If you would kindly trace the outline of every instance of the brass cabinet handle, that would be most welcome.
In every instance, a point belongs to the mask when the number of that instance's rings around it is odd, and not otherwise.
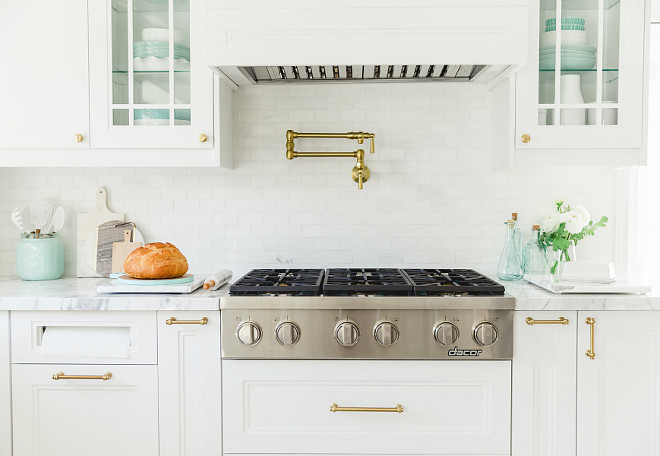
[[[76,143],[81,143],[83,140],[83,135],[81,134],[75,134],[74,138]]]
[[[198,138],[200,142],[206,142],[208,138],[207,135],[203,134],[200,134]]]
[[[61,371],[52,376],[52,380],[68,379],[72,379],[95,380],[102,380],[106,381],[112,378],[111,372],[107,372],[102,375],[66,375]]]
[[[171,317],[165,321],[167,325],[180,324],[193,324],[204,325],[208,324],[208,318],[204,317],[199,320],[178,320],[174,317]]]
[[[525,321],[529,325],[533,325],[546,324],[551,325],[556,324],[567,325],[571,322],[569,320],[563,317],[560,317],[556,320],[535,320],[531,317],[527,317]]]
[[[330,412],[388,412],[403,413],[404,410],[402,404],[396,404],[396,406],[391,408],[383,407],[340,407],[335,403],[333,403],[330,408]]]
[[[521,137],[521,141],[524,143],[529,143],[531,140],[531,136],[528,134],[523,134]]]
[[[594,347],[594,339],[595,323],[595,319],[591,317],[587,317],[589,318],[586,318],[585,323],[590,326],[590,347],[591,348],[586,351],[586,356],[592,360],[594,360],[596,355],[595,356]]]

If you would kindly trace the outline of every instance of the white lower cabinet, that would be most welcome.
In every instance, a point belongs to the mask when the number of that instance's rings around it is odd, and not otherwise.
[[[539,311],[541,312],[516,312],[514,322],[514,344],[512,422],[512,456],[576,456],[576,363],[577,311],[563,312]]]
[[[221,364],[220,341],[220,312],[176,311],[158,311],[158,344],[160,456],[218,456],[222,453],[221,442]]]
[[[14,456],[131,456],[158,456],[158,382],[157,365],[84,365],[14,364],[12,375]],[[53,379],[53,375],[59,372],[79,376],[87,375],[100,376],[108,372],[112,375],[108,380],[98,379]]]
[[[11,456],[12,452],[11,425],[11,375],[10,352],[10,337],[9,314],[7,311],[0,311],[0,456]]]
[[[578,438],[577,453],[581,456],[618,456],[623,455],[656,456],[660,450],[660,312],[648,311],[607,311],[593,312],[578,312],[578,329],[577,362],[578,368],[577,397],[578,417],[577,428]],[[591,346],[590,325],[586,324],[586,318],[593,318],[594,340],[593,350],[595,357],[591,360],[585,353]]]
[[[507,361],[368,361],[342,360],[305,361],[291,360],[224,360],[223,365],[223,454],[239,453],[244,454],[268,453],[287,454],[363,454],[510,455],[511,362]],[[358,411],[341,410],[341,407],[369,407],[388,408],[390,412]],[[330,410],[334,403],[339,407],[334,413]],[[402,413],[397,412],[397,404],[402,406]]]

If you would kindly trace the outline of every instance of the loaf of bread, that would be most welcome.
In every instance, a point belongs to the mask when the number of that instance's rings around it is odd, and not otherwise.
[[[150,243],[131,252],[126,259],[123,266],[125,273],[131,277],[143,279],[160,279],[175,278],[184,275],[188,269],[187,259],[175,246],[169,243],[155,242],[157,243]]]

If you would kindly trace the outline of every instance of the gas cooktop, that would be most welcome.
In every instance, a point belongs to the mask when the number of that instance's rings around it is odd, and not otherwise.
[[[322,295],[330,296],[504,296],[504,286],[471,269],[407,269],[385,268],[331,268],[326,270],[320,269],[254,269],[230,286],[229,291],[231,296],[318,296]]]

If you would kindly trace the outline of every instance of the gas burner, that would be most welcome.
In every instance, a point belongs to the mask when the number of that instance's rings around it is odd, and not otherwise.
[[[391,268],[375,268],[371,269],[363,268],[332,268],[327,270],[323,286],[323,294],[327,296],[359,296],[363,295],[384,296],[408,296],[412,294],[413,288],[411,284],[402,273],[399,269]]]
[[[504,286],[473,270],[469,269],[403,269],[402,271],[414,286],[414,292],[416,296],[442,296],[447,295],[454,296],[459,295],[482,296],[499,296],[504,295]]]
[[[230,294],[234,296],[274,296],[285,295],[294,296],[319,296],[324,269],[254,269],[245,275],[229,288]]]

